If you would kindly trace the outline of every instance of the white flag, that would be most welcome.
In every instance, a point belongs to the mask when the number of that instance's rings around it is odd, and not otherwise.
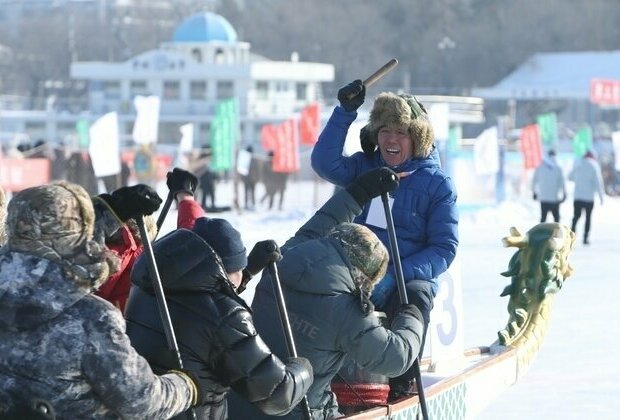
[[[191,152],[193,147],[194,129],[194,124],[189,123],[179,127],[182,136],[179,145],[179,154]]]
[[[429,119],[433,128],[436,140],[445,141],[449,140],[449,104],[445,103],[437,103],[430,106],[429,111]]]
[[[133,139],[136,144],[150,144],[157,143],[160,106],[160,99],[156,96],[150,96],[146,97],[137,95],[134,99],[134,105],[136,109],[136,119],[134,123],[133,133]]]
[[[612,139],[613,149],[615,157],[614,166],[616,171],[620,171],[620,131],[617,131],[612,133]]]
[[[496,174],[499,170],[499,157],[498,134],[497,126],[493,126],[483,131],[476,139],[474,145],[474,167],[477,175],[491,175]]]
[[[243,176],[248,176],[252,158],[252,153],[245,149],[241,149],[238,153],[237,158],[237,163],[236,168],[238,173]]]
[[[119,141],[119,127],[118,116],[116,112],[112,112],[102,116],[92,124],[89,130],[90,143],[89,146],[89,152],[96,178],[99,177],[117,174],[121,172]]]

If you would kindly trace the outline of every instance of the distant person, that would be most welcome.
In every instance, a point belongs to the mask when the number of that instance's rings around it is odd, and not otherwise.
[[[532,181],[533,200],[540,200],[541,215],[540,222],[543,223],[547,220],[547,215],[550,211],[556,223],[560,221],[560,203],[564,202],[566,198],[565,180],[561,169],[557,162],[555,149],[548,150],[548,155],[535,170]]]
[[[259,165],[256,158],[253,154],[253,148],[250,144],[245,150],[251,155],[247,175],[240,175],[244,188],[244,208],[247,210],[254,210],[256,207],[255,192],[257,183],[260,177]]]
[[[590,244],[589,237],[591,226],[591,218],[594,206],[594,201],[595,195],[599,196],[601,205],[603,205],[604,199],[604,190],[600,166],[596,160],[592,151],[588,151],[582,158],[575,162],[572,170],[569,175],[569,180],[574,182],[575,186],[574,191],[574,200],[573,205],[574,209],[571,230],[576,233],[576,225],[580,218],[583,210],[585,213],[585,223],[583,239],[583,243],[586,245]]]
[[[138,355],[125,332],[126,325],[121,313],[108,302],[91,294],[118,266],[118,260],[94,235],[95,216],[91,198],[80,185],[62,182],[25,189],[14,196],[8,205],[7,224],[7,242],[0,253],[0,416],[36,399],[47,401],[58,419],[168,418],[186,410],[190,405],[198,403],[199,391],[192,374],[176,371],[155,375],[144,358]]]
[[[287,181],[289,174],[282,172],[275,172],[273,169],[273,162],[274,154],[273,150],[268,152],[269,161],[264,164],[263,177],[263,182],[265,186],[265,193],[260,202],[262,205],[265,201],[269,210],[273,208],[275,197],[277,194],[278,196],[277,206],[279,211],[283,209],[283,202]]]

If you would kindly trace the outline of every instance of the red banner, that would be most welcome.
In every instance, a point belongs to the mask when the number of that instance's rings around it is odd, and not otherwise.
[[[277,141],[276,139],[277,135],[277,126],[272,124],[262,125],[261,132],[261,145],[265,151],[269,151],[273,150]]]
[[[7,191],[17,192],[27,188],[44,184],[50,182],[50,162],[48,159],[40,158],[17,159],[11,158],[0,158],[0,185]]]
[[[272,164],[272,168],[274,172],[287,173],[291,173],[299,171],[300,167],[300,163],[298,137],[296,131],[297,126],[295,120],[287,120],[277,126],[274,148],[273,147],[274,154]]]
[[[305,107],[301,112],[299,130],[300,144],[313,145],[317,142],[320,131],[320,111],[318,103],[314,103]]]
[[[538,125],[534,124],[522,128],[520,139],[520,146],[524,159],[524,165],[525,169],[529,169],[537,167],[542,162],[542,145]]]
[[[590,99],[592,103],[602,105],[620,105],[620,81],[614,80],[592,79],[590,85]]]

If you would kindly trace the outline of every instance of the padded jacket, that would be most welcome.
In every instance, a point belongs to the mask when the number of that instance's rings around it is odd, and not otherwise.
[[[195,375],[200,383],[202,404],[194,409],[199,419],[227,419],[226,393],[233,388],[262,411],[270,414],[281,415],[290,411],[303,397],[312,381],[311,372],[296,360],[291,360],[286,364],[273,354],[255,330],[250,310],[234,290],[226,275],[221,259],[205,241],[189,229],[179,229],[165,236],[153,244],[154,251],[170,314],[184,367]],[[136,263],[132,272],[132,287],[126,308],[127,332],[135,349],[148,360],[154,371],[162,372],[177,367],[176,362],[167,346],[146,260],[143,255]]]

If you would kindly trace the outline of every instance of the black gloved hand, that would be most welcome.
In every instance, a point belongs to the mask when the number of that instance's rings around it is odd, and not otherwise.
[[[424,323],[424,319],[422,314],[418,307],[413,304],[404,304],[406,305],[401,305],[400,309],[400,313],[402,313],[407,314],[412,316],[422,323]]]
[[[295,371],[295,373],[300,374],[302,370],[307,372],[309,378],[313,378],[313,368],[310,362],[307,358],[303,357],[289,357],[286,364],[287,368],[291,370]]]
[[[196,176],[190,172],[179,168],[174,168],[173,171],[167,173],[167,179],[166,183],[170,191],[176,198],[176,194],[180,192],[187,192],[193,196],[198,184],[198,180]]]
[[[537,199],[537,194],[535,193],[533,193],[533,200],[536,201]]]
[[[348,112],[352,112],[357,110],[364,102],[366,89],[361,80],[358,79],[339,89],[337,97],[339,101],[341,106]]]
[[[282,256],[280,250],[276,242],[272,240],[266,240],[255,243],[255,245],[248,255],[248,261],[246,269],[253,277],[255,275],[265,268],[269,263],[281,261]]]
[[[361,147],[364,153],[369,157],[373,155],[376,148],[376,144],[371,140],[371,132],[367,124],[360,129],[360,141]]]
[[[123,222],[131,218],[135,219],[141,216],[150,215],[158,209],[162,202],[162,200],[154,189],[144,184],[139,184],[134,186],[120,188],[109,194],[102,194],[98,196],[105,201],[119,218]]]
[[[399,179],[395,172],[386,167],[382,167],[371,170],[361,175],[350,184],[346,189],[358,203],[362,207],[369,201],[385,192],[390,192],[396,189],[399,184]]]

